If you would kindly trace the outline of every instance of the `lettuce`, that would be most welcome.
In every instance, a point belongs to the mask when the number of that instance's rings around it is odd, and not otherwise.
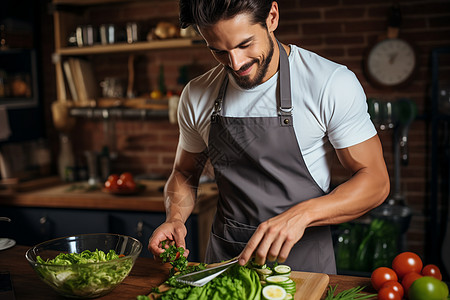
[[[53,259],[44,260],[38,255],[37,262],[41,265],[36,265],[36,270],[40,277],[57,291],[66,295],[74,295],[82,297],[101,295],[109,291],[123,280],[131,270],[133,263],[132,258],[126,258],[112,262],[120,257],[113,249],[106,253],[100,250],[91,251],[86,250],[80,253],[60,253]]]

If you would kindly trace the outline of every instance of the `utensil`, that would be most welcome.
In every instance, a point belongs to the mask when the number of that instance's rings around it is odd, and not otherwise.
[[[4,221],[11,222],[11,219],[7,217],[0,217],[0,221]]]
[[[190,285],[200,287],[204,285],[224,272],[229,268],[237,263],[239,259],[235,258],[224,263],[220,263],[214,266],[213,267],[183,275],[176,278],[176,281],[181,283]]]

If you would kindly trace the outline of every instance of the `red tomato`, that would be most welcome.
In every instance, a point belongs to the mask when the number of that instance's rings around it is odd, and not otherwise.
[[[424,276],[430,276],[435,278],[439,280],[442,280],[442,275],[440,270],[437,266],[432,264],[427,264],[429,265],[424,266],[421,273]]]
[[[134,181],[133,176],[130,172],[125,172],[120,175],[120,179],[124,181]]]
[[[379,267],[372,272],[371,277],[371,282],[373,287],[377,290],[381,289],[380,288],[385,282],[390,281],[397,281],[398,279],[397,274],[392,269],[385,267]]]
[[[423,277],[422,275],[416,272],[408,272],[403,278],[401,282],[402,285],[404,289],[404,294],[407,295],[408,295],[409,288],[414,281],[419,278]]]
[[[412,252],[404,252],[399,254],[394,258],[394,259],[392,263],[392,268],[397,274],[400,279],[404,277],[407,273],[411,272],[415,272],[420,274],[423,266],[423,263],[420,257],[416,254]]]
[[[384,288],[390,288],[396,292],[400,295],[400,298],[403,298],[404,294],[404,289],[402,285],[397,281],[392,280],[386,282],[381,286],[380,290]]]
[[[129,181],[125,181],[125,185],[126,189],[131,190],[135,190],[136,188],[136,183],[133,181],[127,180]]]
[[[402,300],[402,297],[396,291],[389,287],[383,287],[385,288],[381,288],[378,292],[378,295],[377,299],[380,300]]]
[[[104,184],[105,188],[108,189],[113,190],[117,189],[117,181],[119,177],[117,174],[111,174],[108,178],[106,182]]]

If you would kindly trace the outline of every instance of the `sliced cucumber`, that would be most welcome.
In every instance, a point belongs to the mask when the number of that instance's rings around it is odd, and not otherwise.
[[[294,295],[288,292],[285,298],[283,299],[286,300],[290,300],[294,298],[293,296]]]
[[[279,275],[286,274],[290,274],[291,270],[291,266],[290,268],[288,265],[278,265],[274,267],[274,272]]]
[[[284,300],[287,294],[286,290],[282,287],[277,285],[268,285],[264,287],[262,291],[263,299],[266,300]]]
[[[290,278],[285,276],[278,275],[274,275],[272,276],[268,276],[266,279],[267,283],[272,284],[276,284],[278,285],[289,282]]]

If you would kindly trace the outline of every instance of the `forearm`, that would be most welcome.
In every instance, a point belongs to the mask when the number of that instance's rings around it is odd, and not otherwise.
[[[371,172],[368,170],[362,169],[347,181],[339,186],[327,195],[300,203],[295,209],[299,209],[299,213],[304,216],[308,226],[316,226],[337,224],[353,220],[363,215],[379,205],[385,200],[389,192],[389,182],[387,174],[382,171],[376,172]]]
[[[185,223],[187,219],[194,209],[198,185],[198,180],[191,176],[187,176],[176,170],[174,170],[166,183],[164,190],[164,201],[166,213],[166,221],[172,221],[179,220]]]

